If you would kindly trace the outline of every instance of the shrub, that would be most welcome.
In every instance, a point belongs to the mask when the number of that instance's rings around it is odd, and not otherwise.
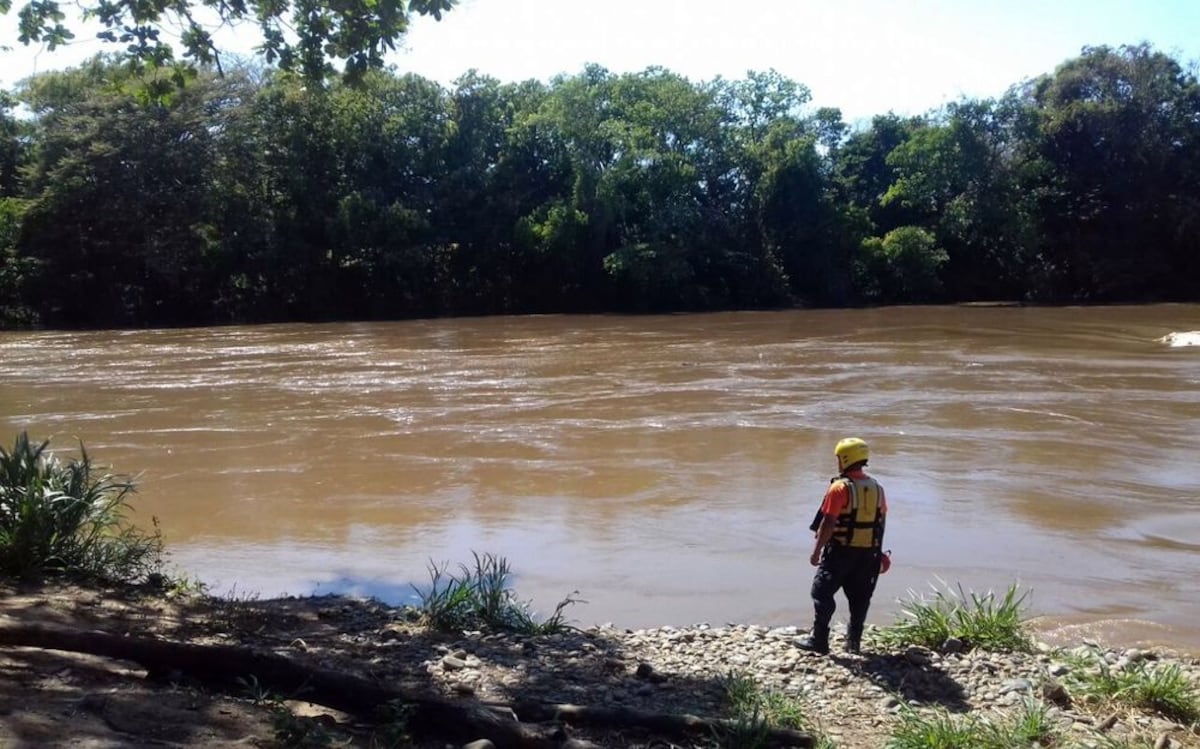
[[[952,715],[942,707],[921,714],[906,704],[901,711],[899,724],[887,745],[888,749],[1006,749],[1018,747],[1057,746],[1060,735],[1046,705],[1031,700],[1025,702],[1020,712],[994,721],[979,715]]]
[[[769,731],[774,728],[784,728],[809,732],[814,738],[814,749],[833,749],[834,745],[831,739],[819,731],[804,713],[799,702],[775,690],[765,689],[750,675],[730,672],[721,682],[730,716],[727,728],[715,737],[721,749],[760,749],[771,745]]]
[[[1157,713],[1166,718],[1186,725],[1200,721],[1200,693],[1178,664],[1148,664],[1141,660],[1121,668],[1111,666],[1099,652],[1093,650],[1073,657],[1073,667],[1066,679],[1068,686],[1075,692],[1083,696]]]
[[[1009,586],[1003,598],[998,600],[993,592],[982,594],[964,591],[960,584],[956,590],[934,590],[933,598],[915,597],[902,604],[902,619],[895,624],[877,631],[874,636],[885,644],[904,646],[912,644],[938,648],[950,638],[958,638],[968,647],[999,651],[1028,651],[1032,643],[1024,628],[1024,612],[1028,591],[1018,594],[1018,585]]]
[[[162,566],[162,544],[159,532],[144,533],[126,522],[127,500],[136,489],[130,479],[108,473],[93,463],[81,443],[80,458],[64,462],[48,451],[49,440],[36,444],[22,431],[10,451],[0,447],[0,573],[28,578],[54,574],[75,574],[117,581],[137,581]]]
[[[566,623],[564,612],[567,606],[578,602],[573,593],[558,603],[553,614],[543,621],[538,621],[528,603],[520,602],[507,584],[511,571],[507,559],[490,554],[473,553],[475,569],[460,564],[461,576],[446,573],[446,566],[429,565],[431,583],[428,590],[414,589],[421,601],[421,606],[427,625],[442,631],[458,631],[466,629],[487,629],[493,631],[509,631],[530,634],[552,634],[572,628]]]

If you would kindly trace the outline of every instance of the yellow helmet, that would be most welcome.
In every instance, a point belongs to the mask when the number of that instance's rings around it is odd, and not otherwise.
[[[849,467],[860,462],[867,461],[869,457],[869,449],[866,442],[858,438],[845,438],[838,442],[834,451],[838,463],[839,471],[844,471]]]

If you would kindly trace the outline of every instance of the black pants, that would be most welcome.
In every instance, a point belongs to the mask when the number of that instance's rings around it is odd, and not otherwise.
[[[879,552],[875,549],[860,549],[829,544],[824,550],[816,573],[813,580],[811,592],[815,607],[814,636],[827,639],[831,620],[836,609],[835,593],[842,589],[848,602],[850,616],[849,635],[852,639],[860,638],[879,573]]]

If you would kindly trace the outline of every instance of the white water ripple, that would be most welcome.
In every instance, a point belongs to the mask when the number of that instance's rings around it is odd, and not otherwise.
[[[1158,339],[1159,342],[1164,343],[1170,347],[1174,348],[1193,347],[1200,347],[1200,331],[1189,331],[1185,332],[1172,332]]]

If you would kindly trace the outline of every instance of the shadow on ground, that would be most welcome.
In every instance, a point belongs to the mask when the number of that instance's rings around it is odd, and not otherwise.
[[[30,588],[0,588],[0,613],[14,620],[180,642],[235,645],[273,652],[320,669],[339,671],[371,679],[390,688],[454,700],[490,703],[543,702],[626,708],[642,711],[722,716],[724,690],[720,680],[660,673],[639,653],[628,651],[617,636],[575,630],[537,637],[478,632],[444,634],[423,627],[412,609],[338,595],[261,599],[249,594],[238,597],[169,596],[147,587],[90,588],[53,584]],[[7,679],[0,697],[0,746],[140,746],[205,747],[259,740],[275,731],[270,705],[304,698],[304,694],[272,694],[249,673],[242,693],[218,694],[179,675],[173,683],[150,680],[140,666],[92,656],[21,648],[0,648]],[[351,717],[328,711],[321,725],[345,727],[353,745],[369,745],[368,733]],[[652,740],[633,733],[610,745],[634,747]]]
[[[833,656],[834,660],[852,672],[865,678],[907,703],[940,706],[952,712],[968,712],[973,708],[968,700],[965,688],[943,670],[930,663],[915,663],[905,654],[889,654],[869,653],[860,658]]]

